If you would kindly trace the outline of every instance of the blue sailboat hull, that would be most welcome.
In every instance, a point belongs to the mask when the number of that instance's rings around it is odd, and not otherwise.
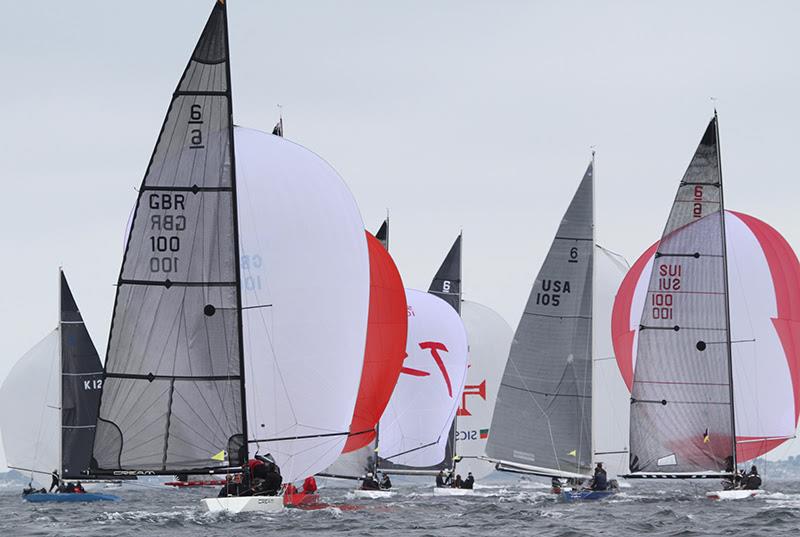
[[[590,501],[597,500],[601,500],[613,495],[617,492],[615,491],[607,490],[603,491],[583,490],[577,491],[562,491],[561,498],[567,501],[582,501],[586,500]]]
[[[86,502],[109,501],[119,501],[122,499],[117,496],[108,494],[92,493],[33,493],[22,496],[24,500],[33,503],[58,502]]]

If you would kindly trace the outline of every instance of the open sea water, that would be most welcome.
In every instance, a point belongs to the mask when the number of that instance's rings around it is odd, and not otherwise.
[[[189,536],[338,535],[378,536],[456,536],[485,537],[525,535],[558,536],[614,535],[703,536],[720,535],[797,536],[800,529],[800,485],[792,481],[767,481],[763,495],[753,499],[734,501],[712,501],[705,498],[705,491],[717,488],[715,482],[659,481],[634,481],[613,498],[598,502],[566,503],[549,494],[549,483],[504,475],[487,478],[472,497],[433,497],[431,484],[424,478],[395,478],[396,497],[386,500],[354,500],[351,484],[319,479],[321,498],[329,506],[315,510],[287,510],[277,515],[251,514],[230,515],[205,513],[198,500],[216,494],[216,489],[173,489],[155,482],[126,483],[122,488],[104,491],[122,497],[122,502],[83,504],[28,504],[21,499],[19,484],[0,488],[0,535],[110,537],[149,535]]]

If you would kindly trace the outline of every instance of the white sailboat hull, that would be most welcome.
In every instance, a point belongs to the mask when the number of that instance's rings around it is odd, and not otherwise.
[[[284,510],[283,498],[280,496],[251,496],[247,497],[235,497],[207,498],[200,501],[207,512],[226,512],[233,513],[252,512],[277,513]]]
[[[730,490],[710,491],[705,494],[707,498],[715,500],[738,500],[751,498],[762,492],[762,490],[738,490]]]
[[[473,489],[454,488],[443,487],[435,487],[433,491],[434,496],[466,496],[475,494]]]
[[[364,490],[358,489],[353,491],[355,498],[368,499],[383,499],[392,497],[394,495],[394,491],[388,490]]]

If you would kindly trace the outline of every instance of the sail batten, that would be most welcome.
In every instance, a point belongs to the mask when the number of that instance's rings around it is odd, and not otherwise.
[[[98,471],[144,470],[168,472],[219,467],[228,464],[211,459],[220,450],[228,451],[230,465],[240,464],[245,427],[241,361],[241,297],[239,283],[234,160],[225,4],[216,3],[173,96],[138,196],[118,283],[94,448]]]

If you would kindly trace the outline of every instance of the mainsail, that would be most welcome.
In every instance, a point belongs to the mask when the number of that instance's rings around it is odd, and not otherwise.
[[[60,271],[60,285],[61,305],[60,309],[61,413],[61,457],[60,474],[62,479],[84,479],[91,465],[92,445],[97,417],[97,412],[102,382],[102,366],[97,352],[84,323],[63,271]]]
[[[631,397],[630,448],[630,471],[636,473],[716,475],[731,472],[735,466],[735,453],[727,263],[717,119],[716,114],[709,124],[682,180],[655,256],[640,323],[636,364]]]
[[[462,258],[461,254],[462,234],[459,234],[434,277],[429,288],[429,292],[446,301],[460,314],[461,310],[461,298]]]
[[[217,1],[176,89],[139,192],[117,287],[94,448],[97,472],[189,473],[242,463],[246,430],[243,396],[241,315],[231,92],[225,4]],[[223,450],[228,452],[228,461],[215,461],[214,456]]]
[[[590,164],[566,212],[541,269],[535,281],[522,317],[516,331],[499,391],[486,451],[487,456],[505,466],[514,466],[545,475],[559,476],[588,475],[592,459],[592,318],[593,298],[592,287],[594,248],[593,209],[593,164]]]
[[[408,289],[406,293],[408,308],[408,337],[406,351],[408,355],[391,399],[380,421],[379,462],[381,470],[398,473],[427,473],[444,462],[451,426],[461,399],[467,367],[467,347],[466,334],[461,319],[449,304],[429,293]]]

